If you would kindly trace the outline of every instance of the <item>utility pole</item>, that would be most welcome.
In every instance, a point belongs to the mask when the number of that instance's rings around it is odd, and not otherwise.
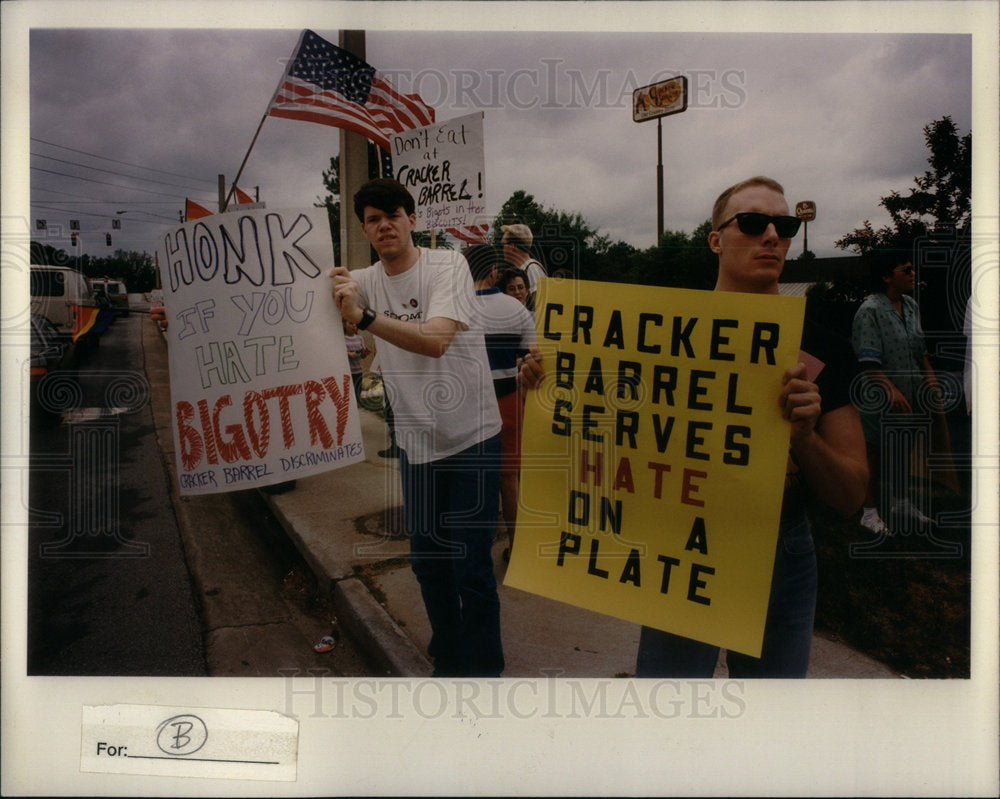
[[[353,196],[368,179],[368,163],[367,140],[359,134],[340,128],[339,132],[340,142],[340,186],[341,190],[340,237],[341,264],[351,269],[364,268],[371,264],[369,243],[364,237],[360,223],[353,211]],[[340,30],[338,45],[362,60],[366,60],[365,30]]]

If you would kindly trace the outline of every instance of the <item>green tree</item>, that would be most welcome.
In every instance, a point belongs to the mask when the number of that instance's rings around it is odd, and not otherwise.
[[[559,269],[568,269],[577,277],[585,279],[618,279],[604,276],[600,256],[606,255],[610,246],[609,238],[601,235],[585,221],[579,213],[568,213],[541,206],[532,195],[522,190],[516,190],[504,204],[491,225],[491,239],[498,244],[502,235],[501,226],[509,224],[520,223],[528,226],[533,234],[532,256],[542,263],[550,274]]]
[[[35,265],[60,266],[75,268],[75,264],[76,260],[75,256],[69,254],[64,250],[55,248],[50,245],[37,241],[30,241],[30,264]]]
[[[925,143],[930,152],[928,159],[929,169],[914,179],[915,186],[905,196],[894,190],[879,201],[888,212],[892,223],[875,230],[869,221],[837,241],[836,246],[844,250],[852,249],[863,255],[875,249],[890,246],[905,246],[921,238],[944,231],[961,235],[967,233],[971,217],[971,169],[972,137],[971,130],[962,137],[949,115],[924,126]]]
[[[544,207],[530,194],[523,190],[517,190],[506,200],[494,221],[491,233],[494,242],[498,243],[502,235],[501,226],[514,223],[526,224],[534,234],[533,255],[545,265],[549,275],[562,268],[568,269],[579,279],[701,289],[713,289],[717,276],[717,261],[707,244],[712,222],[707,219],[690,234],[679,231],[666,231],[656,246],[645,250],[639,250],[624,241],[613,241],[590,224],[578,213],[569,213]]]
[[[711,230],[711,220],[706,220],[690,235],[681,231],[665,231],[656,246],[635,255],[632,268],[625,278],[628,282],[669,287],[709,290],[714,287],[717,277],[717,260],[708,246],[708,234]]]
[[[950,117],[945,116],[926,125],[923,130],[927,148],[929,169],[914,178],[914,187],[905,195],[893,190],[879,201],[890,215],[890,223],[876,230],[869,220],[836,242],[838,248],[854,250],[864,256],[882,248],[900,248],[911,254],[914,265],[918,267],[919,281],[915,296],[920,305],[926,344],[933,353],[941,343],[948,343],[946,349],[956,350],[955,341],[961,341],[966,303],[971,291],[971,263],[969,247],[971,220],[971,173],[972,133],[961,134]],[[841,278],[826,290],[817,289],[808,296],[809,302],[824,310],[841,328],[866,291],[872,290],[863,281]],[[961,360],[940,356],[935,360],[938,368],[962,368]]]
[[[105,277],[122,280],[130,292],[145,292],[156,288],[158,276],[153,257],[145,252],[118,249],[112,256],[88,259],[80,265],[81,271],[90,278]]]
[[[339,154],[331,157],[329,169],[323,171],[322,176],[323,183],[329,194],[322,198],[317,197],[318,202],[313,205],[317,207],[325,207],[327,211],[334,251],[335,263],[340,264],[340,223],[341,205],[339,172],[340,158]]]
[[[32,264],[68,267],[78,269],[89,278],[106,277],[119,279],[124,281],[129,290],[135,292],[144,292],[156,287],[158,277],[154,259],[149,253],[118,249],[112,256],[96,257],[85,254],[78,257],[65,251],[37,241],[32,241],[30,247],[30,256]]]

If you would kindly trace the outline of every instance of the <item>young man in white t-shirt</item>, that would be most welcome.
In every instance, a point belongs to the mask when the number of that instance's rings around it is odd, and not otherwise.
[[[435,660],[434,676],[498,677],[504,665],[500,636],[499,603],[491,553],[499,506],[500,419],[482,332],[468,329],[474,320],[475,294],[467,262],[457,251],[417,248],[411,237],[416,223],[414,199],[402,185],[392,179],[376,179],[362,186],[353,201],[364,234],[381,259],[368,268],[351,271],[339,266],[332,271],[334,297],[343,317],[381,339],[379,353],[383,378],[394,415],[406,520],[411,542],[411,565],[418,580],[432,629],[429,653]]]

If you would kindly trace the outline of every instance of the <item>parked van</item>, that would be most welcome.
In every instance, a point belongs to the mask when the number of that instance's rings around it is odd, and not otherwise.
[[[122,316],[128,316],[130,307],[126,285],[121,280],[103,277],[104,278],[91,278],[91,284],[96,292],[103,291],[109,302],[111,307],[119,311]]]
[[[71,339],[75,329],[77,316],[97,307],[92,288],[88,278],[80,271],[66,267],[32,265],[30,269],[31,313],[43,315],[63,337]],[[97,335],[87,336],[90,341],[86,342],[96,344]],[[85,342],[78,340],[78,345]]]

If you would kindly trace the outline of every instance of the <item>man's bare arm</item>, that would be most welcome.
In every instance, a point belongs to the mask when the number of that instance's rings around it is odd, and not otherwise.
[[[806,379],[804,364],[797,364],[785,373],[783,390],[780,397],[783,416],[791,422],[790,446],[805,480],[819,499],[845,517],[857,511],[864,499],[869,473],[864,438],[857,409],[848,404],[825,414],[821,414],[821,400],[817,385]]]
[[[408,351],[434,358],[441,357],[448,349],[455,334],[459,328],[459,322],[443,317],[436,317],[420,322],[401,320],[377,314],[366,330],[381,339]],[[362,320],[364,309],[358,296],[358,283],[346,267],[335,267],[330,273],[333,278],[333,297],[344,318],[356,324]]]

